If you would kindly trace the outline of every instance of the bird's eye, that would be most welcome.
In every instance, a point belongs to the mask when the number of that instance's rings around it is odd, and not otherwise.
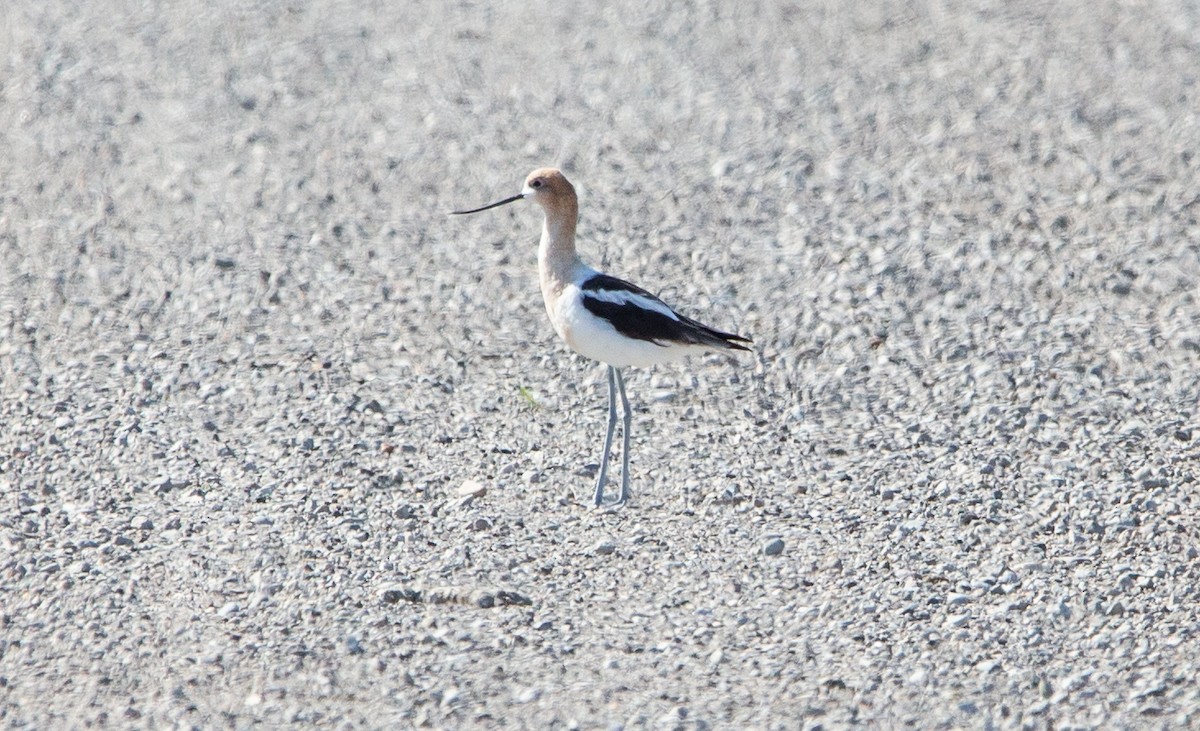
[[[540,179],[536,179],[530,183],[530,186],[535,189],[541,188],[544,182]]]

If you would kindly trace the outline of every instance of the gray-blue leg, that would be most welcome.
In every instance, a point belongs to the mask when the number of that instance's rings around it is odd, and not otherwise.
[[[624,410],[623,425],[623,450],[622,485],[618,504],[623,504],[627,502],[630,496],[630,468],[630,430],[632,418],[632,411],[626,395],[623,378],[619,370],[613,369],[612,371],[616,376],[616,380]],[[615,403],[612,408],[611,419],[615,420]]]
[[[614,367],[608,366],[609,415],[606,435],[599,469],[594,498],[594,506],[600,506],[603,502],[603,493],[607,478],[607,471],[617,417],[616,404],[616,385],[620,375]],[[624,397],[623,383],[621,389],[622,397]],[[625,492],[624,486],[622,492],[623,496]]]

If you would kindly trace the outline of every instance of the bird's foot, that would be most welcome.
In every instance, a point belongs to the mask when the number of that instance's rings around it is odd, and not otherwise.
[[[627,505],[627,501],[619,499],[617,500],[608,502],[602,501],[594,503],[593,510],[605,512],[615,512],[624,509]]]

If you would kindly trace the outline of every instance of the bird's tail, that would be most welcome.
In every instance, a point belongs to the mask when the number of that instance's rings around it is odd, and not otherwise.
[[[734,350],[751,352],[750,348],[740,344],[754,342],[749,338],[731,333],[723,332],[681,315],[680,319],[690,326],[687,331],[695,344],[709,347],[715,350]]]

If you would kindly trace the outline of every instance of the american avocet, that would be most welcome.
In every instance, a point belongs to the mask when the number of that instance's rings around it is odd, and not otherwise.
[[[519,194],[476,209],[452,212],[459,215],[480,212],[529,197],[542,206],[545,215],[538,255],[541,288],[549,318],[559,336],[576,352],[608,366],[609,416],[594,497],[595,506],[601,506],[617,417],[616,398],[618,391],[624,408],[622,488],[616,504],[623,504],[629,499],[629,449],[632,414],[620,369],[629,366],[646,367],[675,360],[689,354],[706,351],[750,351],[739,342],[753,342],[746,337],[719,331],[677,313],[651,293],[633,284],[599,272],[583,263],[576,252],[575,237],[579,203],[573,186],[558,169],[542,168],[529,173]]]

